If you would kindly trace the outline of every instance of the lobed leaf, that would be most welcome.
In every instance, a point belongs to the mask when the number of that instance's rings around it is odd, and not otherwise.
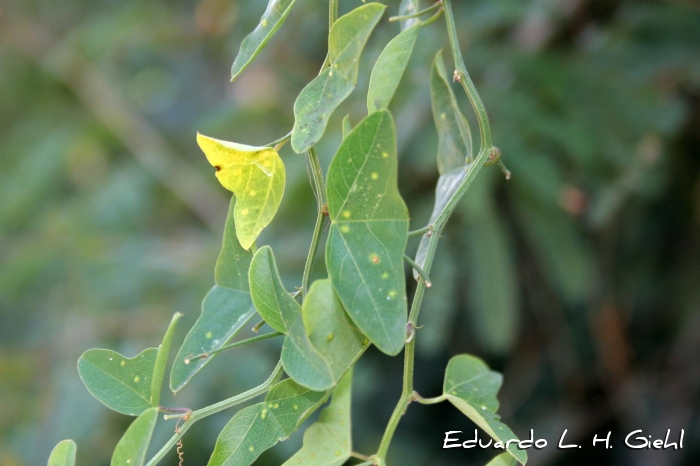
[[[111,461],[111,466],[143,466],[157,420],[158,408],[150,408],[137,417],[132,423],[119,441],[114,451]]]
[[[68,439],[60,442],[53,449],[48,460],[47,466],[75,466],[77,447],[73,440]]]
[[[499,404],[496,396],[502,383],[502,376],[496,372],[490,371],[487,365],[480,359],[469,355],[459,355],[450,360],[446,369],[443,389],[445,397],[456,407],[497,442],[502,442],[504,446],[508,440],[518,440],[514,433],[504,424],[500,421],[500,417],[496,414]],[[507,450],[520,463],[525,464],[527,460],[526,452],[511,444]]]
[[[296,1],[297,0],[269,0],[267,8],[261,18],[259,25],[242,41],[239,52],[232,66],[231,72],[232,76],[231,81],[234,81],[264,48],[269,40],[270,40],[285,21]]]
[[[327,194],[331,225],[326,250],[326,263],[333,286],[345,309],[359,329],[383,352],[395,356],[404,346],[407,306],[403,264],[403,258],[408,232],[408,212],[397,188],[397,162],[395,129],[391,114],[384,110],[370,115],[360,122],[344,140],[331,163],[328,173]]]
[[[371,113],[388,107],[394,95],[403,76],[415,45],[421,25],[417,23],[400,33],[389,42],[380,55],[372,71],[370,79],[367,100],[368,112]]]
[[[222,249],[216,263],[215,272],[215,285],[204,298],[201,314],[186,336],[173,364],[170,377],[170,387],[173,392],[181,390],[191,378],[217,355],[189,362],[189,357],[221,348],[246,324],[255,313],[248,282],[248,272],[253,255],[251,251],[244,250],[237,239],[234,215],[236,198],[232,196],[224,232]]]
[[[219,435],[208,466],[245,466],[252,464],[262,453],[293,433],[298,427],[323,401],[327,392],[315,392],[296,384],[292,379],[287,379],[274,386],[268,393],[264,402],[248,407],[236,413]]]
[[[282,465],[284,466],[294,466],[301,464],[308,466],[342,466],[350,456],[352,448],[350,411],[351,405],[352,369],[343,377],[334,390],[332,400],[328,407],[322,410],[319,420],[307,428],[304,435],[302,448],[293,456]]]
[[[324,280],[315,282],[306,297],[303,309],[289,294],[284,287],[279,276],[272,250],[266,245],[258,251],[253,260],[250,271],[251,294],[256,307],[267,323],[277,330],[286,334],[283,346],[281,360],[286,372],[298,383],[313,390],[325,390],[334,386],[343,375],[366,349],[368,342],[350,323],[329,282]]]
[[[210,164],[216,168],[216,176],[224,187],[235,194],[237,199],[234,210],[236,233],[242,247],[248,251],[260,233],[272,220],[277,211],[283,196],[286,177],[284,165],[278,154],[272,147],[254,147],[210,138],[198,133],[197,140],[200,147],[205,154]]]
[[[81,379],[90,393],[107,407],[122,414],[137,416],[153,406],[151,384],[158,352],[157,348],[149,348],[133,358],[129,359],[114,351],[103,349],[92,349],[87,351],[79,358],[78,369]]]
[[[383,14],[385,6],[377,3],[370,3],[355,9],[338,19],[333,25],[329,34],[329,58],[330,66],[324,70],[302,90],[294,105],[295,122],[292,132],[291,144],[294,151],[298,153],[304,152],[320,140],[324,133],[329,119],[333,112],[349,95],[356,85],[361,54],[371,33]]]

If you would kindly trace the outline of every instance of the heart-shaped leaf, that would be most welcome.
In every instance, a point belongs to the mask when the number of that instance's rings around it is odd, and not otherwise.
[[[283,24],[295,3],[296,0],[269,0],[268,6],[261,18],[259,25],[242,41],[239,52],[233,64],[231,72],[232,76],[231,81],[234,81],[240,74],[255,58],[264,48],[267,43],[274,35]]]
[[[149,348],[133,358],[129,359],[114,351],[103,349],[92,349],[85,352],[79,359],[78,366],[80,377],[90,393],[109,408],[126,415],[137,416],[149,408],[153,407],[151,385],[155,363],[158,353],[158,348]]]
[[[369,113],[387,108],[393,97],[403,76],[417,39],[421,26],[419,22],[399,34],[389,42],[380,55],[372,71],[370,79],[367,101]]]
[[[502,376],[496,372],[490,371],[487,365],[480,359],[469,355],[459,355],[450,360],[446,369],[443,389],[444,395],[449,401],[497,442],[501,442],[505,446],[508,440],[518,440],[514,433],[504,424],[500,421],[500,417],[496,414],[499,404],[496,397],[502,383]],[[523,464],[527,461],[526,451],[518,449],[516,445],[511,444],[507,450],[513,457]]]
[[[395,356],[404,346],[407,308],[403,261],[408,232],[408,212],[397,188],[397,162],[395,129],[391,114],[384,110],[370,115],[360,122],[346,137],[332,161],[328,172],[327,195],[331,225],[326,250],[326,263],[333,286],[345,309],[359,329],[383,352]]]
[[[158,412],[158,408],[150,408],[142,413],[139,417],[135,419],[126,431],[118,443],[114,451],[111,461],[111,466],[143,466],[148,449],[153,433],[157,419]]]
[[[324,133],[330,116],[352,91],[356,85],[361,54],[371,33],[383,14],[385,6],[377,3],[370,3],[355,9],[338,19],[333,25],[329,34],[329,58],[330,66],[304,88],[294,104],[295,123],[292,132],[291,144],[294,151],[298,153],[304,152],[320,140]]]
[[[334,390],[331,402],[328,407],[322,410],[319,420],[307,428],[304,435],[302,448],[293,456],[282,466],[294,466],[301,464],[308,466],[342,466],[350,456],[352,448],[351,429],[351,419],[350,412],[351,404],[352,370],[349,370],[343,377]]]
[[[111,409],[126,415],[137,416],[149,408],[158,406],[170,346],[175,327],[182,314],[176,313],[173,317],[159,348],[148,348],[135,357],[130,359],[125,357],[118,353],[107,349],[92,349],[87,351],[79,358],[78,365],[79,374],[88,391],[97,399]]]
[[[222,249],[217,261],[215,271],[215,285],[204,298],[201,314],[187,335],[174,361],[170,377],[170,388],[175,392],[181,390],[189,380],[211,360],[217,355],[189,362],[189,357],[221,348],[246,324],[255,313],[248,284],[248,271],[252,257],[252,252],[243,249],[236,236],[234,214],[236,198],[232,196],[225,228]]]
[[[52,451],[48,460],[47,466],[75,466],[77,447],[73,440],[63,440],[56,445]]]
[[[286,177],[284,165],[278,154],[272,147],[253,147],[211,138],[198,133],[197,138],[199,146],[205,154],[210,164],[216,168],[216,176],[224,187],[235,194],[237,199],[234,210],[234,215],[237,236],[242,247],[248,251],[260,233],[272,220],[277,211],[283,196]]]
[[[264,402],[246,408],[235,414],[219,435],[208,466],[247,466],[253,463],[262,453],[293,433],[305,418],[320,406],[327,394],[326,392],[315,392],[296,384],[292,379],[287,379],[274,386],[268,393]]]

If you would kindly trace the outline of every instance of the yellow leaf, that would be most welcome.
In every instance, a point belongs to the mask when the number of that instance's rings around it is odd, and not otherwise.
[[[283,162],[275,150],[268,147],[254,147],[211,138],[197,133],[198,144],[205,154],[210,164],[215,167],[218,180],[225,188],[234,193],[237,199],[234,210],[234,218],[238,240],[244,249],[249,249],[260,233],[272,220],[280,204],[283,195],[286,177]]]

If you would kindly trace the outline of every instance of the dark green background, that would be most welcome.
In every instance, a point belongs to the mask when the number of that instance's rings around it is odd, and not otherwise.
[[[530,455],[532,465],[694,465],[700,460],[700,368],[700,7],[694,0],[453,0],[466,62],[491,116],[495,141],[514,177],[506,183],[496,167],[484,169],[448,227],[437,260],[418,331],[417,388],[423,396],[437,396],[448,357],[465,351],[479,356],[506,376],[501,398],[503,419],[523,438],[531,428],[551,445]],[[227,79],[241,39],[255,26],[266,2],[248,0],[8,0],[1,5],[0,26],[0,465],[44,465],[53,444],[66,437],[78,441],[80,465],[104,465],[130,418],[110,412],[90,396],[78,378],[75,361],[89,347],[108,347],[130,356],[158,343],[172,312],[185,312],[176,345],[197,316],[201,300],[211,285],[229,198],[196,145],[195,132],[257,146],[278,138],[291,129],[294,97],[316,74],[326,54],[327,2],[301,0],[269,47],[233,85]],[[428,81],[433,55],[447,43],[442,20],[423,30],[405,78],[391,108],[397,121],[400,157],[400,189],[411,209],[413,229],[423,226],[429,216],[437,174]],[[389,454],[393,465],[481,465],[494,453],[441,449],[445,430],[470,431],[474,426],[449,405],[409,407]],[[302,157],[283,149],[289,180],[280,212],[259,242],[272,244],[288,287],[298,286],[316,212]],[[370,350],[356,368],[353,417],[357,451],[374,452],[400,391],[402,361]],[[278,358],[279,342],[266,342],[219,357],[168,405],[197,408],[237,393],[264,380]],[[340,141],[340,118],[349,112],[354,123],[364,116],[366,87],[372,63],[399,26],[383,21],[367,45],[358,89],[333,118],[318,151],[325,167]],[[197,424],[185,438],[186,465],[204,465],[220,429],[234,413],[227,411]],[[656,436],[685,428],[685,449],[679,452],[632,452],[622,446],[623,435],[637,428]],[[281,464],[300,444],[300,432],[264,455],[259,464]],[[581,450],[556,450],[557,437],[568,427],[568,440],[585,445]],[[593,434],[604,436],[612,430],[613,450],[590,447]],[[161,421],[153,443],[160,445],[175,426]],[[342,0],[342,13],[362,3],[358,0]],[[389,13],[396,14],[399,0],[390,0]],[[455,87],[466,113],[469,103]]]

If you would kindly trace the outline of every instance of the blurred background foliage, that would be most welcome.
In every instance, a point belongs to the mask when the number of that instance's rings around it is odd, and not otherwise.
[[[439,394],[447,357],[464,351],[479,355],[506,377],[501,396],[503,417],[522,438],[532,429],[551,443],[543,450],[530,452],[531,464],[691,465],[700,461],[700,285],[700,5],[693,0],[474,0],[453,2],[466,61],[491,115],[494,137],[514,178],[506,183],[496,167],[484,169],[450,224],[437,258],[418,333],[417,387],[425,397]],[[185,312],[179,339],[196,319],[204,293],[211,287],[228,198],[195,143],[195,132],[258,146],[284,135],[293,125],[293,99],[319,68],[326,53],[327,1],[300,1],[260,58],[233,84],[228,83],[229,69],[242,38],[254,28],[267,2],[223,0],[7,0],[0,5],[0,439],[0,465],[43,465],[55,442],[72,436],[79,444],[79,464],[105,465],[130,419],[111,412],[90,397],[78,378],[75,361],[89,347],[108,347],[130,356],[158,342],[172,312]],[[432,121],[428,88],[431,59],[447,42],[442,21],[424,29],[392,109],[397,120],[400,155],[400,188],[409,205],[414,229],[423,226],[429,217],[437,175],[435,156],[437,138]],[[260,240],[273,246],[289,288],[299,283],[316,212],[303,158],[286,147],[282,152],[289,177],[281,212]],[[399,465],[483,465],[493,452],[441,450],[444,431],[474,429],[457,410],[442,406],[409,408],[389,458]],[[402,360],[371,351],[360,361],[355,378],[354,430],[357,451],[374,452],[400,391]],[[219,357],[169,404],[198,408],[256,385],[266,377],[278,356],[279,342],[266,342]],[[384,21],[369,42],[357,91],[333,118],[318,151],[326,167],[340,140],[340,119],[348,112],[355,124],[363,115],[369,69],[399,25]],[[205,464],[221,426],[234,414],[226,411],[198,425],[185,438],[186,465]],[[641,427],[647,435],[663,436],[667,429],[686,429],[685,449],[677,452],[635,452],[622,448],[623,435]],[[301,444],[299,432],[262,457],[259,464],[279,464]],[[613,432],[614,450],[590,447],[592,435]],[[554,448],[563,429],[581,451]],[[172,431],[174,424],[161,422],[153,443],[159,445]],[[342,0],[342,13],[360,4],[360,0]],[[399,0],[387,0],[391,15],[397,12]]]

